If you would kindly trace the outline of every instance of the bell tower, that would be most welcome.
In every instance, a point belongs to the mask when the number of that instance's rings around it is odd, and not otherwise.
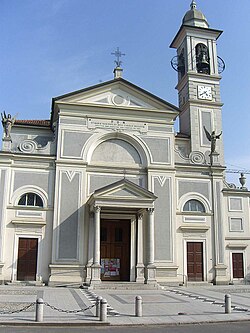
[[[222,130],[221,111],[222,106],[220,94],[220,87],[221,73],[225,67],[223,60],[217,56],[217,47],[216,43],[222,32],[219,30],[211,29],[205,16],[197,8],[196,2],[193,0],[190,6],[190,10],[185,14],[180,28],[169,47],[177,49],[177,56],[174,57],[171,62],[172,67],[178,72],[178,83],[176,87],[179,97],[179,106],[181,110],[180,117],[180,132],[190,136],[190,147],[191,151],[199,151],[207,155],[211,148],[211,143],[208,138],[208,133],[220,134]],[[218,164],[224,165],[223,146],[221,138],[216,144],[216,153],[218,153]]]

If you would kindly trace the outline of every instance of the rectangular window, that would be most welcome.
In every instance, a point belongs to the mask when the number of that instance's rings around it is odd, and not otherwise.
[[[239,232],[243,231],[243,222],[242,218],[230,218],[229,225],[229,230],[232,232]]]

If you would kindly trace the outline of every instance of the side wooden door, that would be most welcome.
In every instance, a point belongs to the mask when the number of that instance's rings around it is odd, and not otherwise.
[[[17,280],[22,281],[36,281],[37,262],[38,240],[37,238],[19,238],[18,252],[17,273]]]
[[[243,253],[232,253],[233,272],[233,278],[244,278],[244,268],[243,257]]]
[[[201,242],[188,242],[187,245],[187,269],[188,281],[203,281],[203,243]]]

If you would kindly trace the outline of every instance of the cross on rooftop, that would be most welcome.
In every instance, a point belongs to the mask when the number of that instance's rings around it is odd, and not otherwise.
[[[120,59],[120,57],[125,55],[125,53],[121,53],[120,49],[119,48],[118,46],[117,48],[114,53],[113,51],[111,54],[111,55],[115,55],[116,58],[118,58],[114,61],[117,67],[120,67],[122,62]]]

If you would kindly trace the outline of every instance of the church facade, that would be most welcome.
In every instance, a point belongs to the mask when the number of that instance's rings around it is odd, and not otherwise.
[[[172,64],[178,73],[179,108],[122,78],[122,70],[118,63],[112,80],[52,99],[51,120],[16,120],[3,116],[4,134],[0,157],[0,279],[4,281],[34,281],[57,285],[76,283],[92,285],[117,281],[123,281],[141,284],[175,284],[202,281],[215,284],[246,283],[250,278],[250,240],[249,201],[250,193],[245,187],[244,175],[241,176],[241,187],[226,184],[223,150],[220,87],[221,60],[217,55],[217,41],[222,31],[210,28],[205,17],[197,8],[193,0],[190,10],[185,14],[182,24],[171,45],[178,53]],[[173,127],[177,118],[180,123],[180,132],[176,134]]]

